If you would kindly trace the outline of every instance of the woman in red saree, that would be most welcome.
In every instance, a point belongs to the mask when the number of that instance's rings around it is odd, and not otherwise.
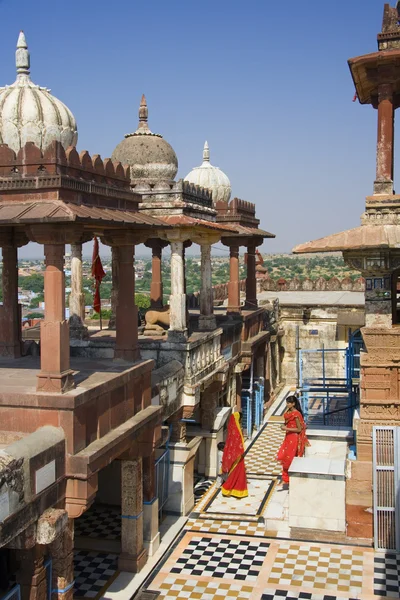
[[[247,482],[244,458],[244,441],[240,425],[240,413],[236,412],[231,415],[228,425],[228,433],[222,459],[222,472],[229,474],[222,487],[222,492],[223,496],[232,496],[238,498],[243,498],[248,496]]]
[[[286,432],[285,438],[277,454],[277,459],[282,465],[282,482],[289,485],[289,476],[288,471],[293,460],[296,456],[300,457],[304,456],[305,447],[310,445],[306,435],[306,425],[303,416],[299,400],[296,396],[292,395],[286,398],[287,407],[284,414],[285,424],[281,426],[281,429]]]

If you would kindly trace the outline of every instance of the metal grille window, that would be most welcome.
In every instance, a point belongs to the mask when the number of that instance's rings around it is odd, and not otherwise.
[[[376,550],[388,550],[400,552],[400,514],[399,498],[400,488],[400,427],[386,427],[374,426],[373,431],[373,484],[374,506],[374,538]]]

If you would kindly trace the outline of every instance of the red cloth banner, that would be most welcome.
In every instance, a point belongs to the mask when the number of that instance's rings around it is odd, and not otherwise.
[[[93,302],[93,310],[98,313],[100,313],[101,307],[100,289],[100,285],[102,281],[106,274],[103,269],[102,263],[99,254],[99,243],[97,238],[95,235],[94,239],[94,243],[92,261],[92,266],[91,273],[95,280],[95,286]]]

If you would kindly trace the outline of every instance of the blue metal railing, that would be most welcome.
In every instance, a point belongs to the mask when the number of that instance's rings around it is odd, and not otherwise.
[[[21,600],[21,596],[20,585],[16,583],[3,597],[2,595],[1,600]]]
[[[52,596],[52,559],[49,557],[44,563],[44,567],[46,571],[46,575],[47,595],[46,593],[47,600],[51,600]]]
[[[308,350],[299,350],[299,372],[300,396],[302,407],[306,422],[323,425],[334,426],[352,426],[353,413],[359,402],[359,387],[357,383],[360,376],[360,356],[363,345],[362,335],[358,331],[349,335],[349,346],[344,349],[328,349],[324,348]],[[327,367],[326,354],[334,353],[343,354],[343,376],[333,377],[327,377]],[[304,360],[307,355],[321,356],[321,371],[315,375],[306,373]],[[314,373],[319,369],[314,363],[313,368]],[[338,368],[337,362],[334,369]]]
[[[169,480],[170,460],[170,450],[169,445],[172,428],[172,424],[169,429],[169,432],[167,440],[165,444],[165,449],[161,455],[155,462],[155,467],[156,493],[158,500],[159,519],[161,519],[163,508],[168,499]]]
[[[263,377],[253,379],[253,387],[249,389],[242,389],[241,399],[242,405],[242,427],[244,436],[249,438],[252,434],[253,430],[258,430],[261,426],[263,421],[264,401],[264,388],[265,382]]]

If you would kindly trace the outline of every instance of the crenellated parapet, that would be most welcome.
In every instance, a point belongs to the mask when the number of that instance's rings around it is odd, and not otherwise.
[[[229,203],[221,202],[217,202],[215,206],[218,216],[218,221],[236,222],[248,227],[254,228],[258,228],[260,220],[256,218],[256,209],[255,204],[235,197]]]
[[[16,180],[35,177],[42,178],[47,176],[62,175],[114,186],[122,188],[129,189],[130,180],[128,167],[124,167],[121,163],[112,161],[109,157],[103,160],[98,154],[91,156],[85,149],[79,153],[75,147],[70,147],[65,150],[60,142],[54,141],[42,152],[33,142],[28,142],[16,153],[6,144],[0,144],[0,178],[12,178]]]
[[[78,152],[74,146],[64,149],[60,142],[55,141],[42,152],[33,142],[26,143],[16,154],[8,145],[0,144],[0,190],[3,201],[25,200],[22,195],[43,190],[42,200],[64,200],[64,195],[69,203],[94,205],[127,210],[137,210],[140,198],[132,192],[130,187],[129,168],[108,158],[103,160],[98,154],[92,156],[86,151]]]
[[[208,209],[212,209],[212,192],[205,188],[190,183],[181,179],[176,182],[166,181],[159,181],[155,183],[140,182],[132,185],[132,191],[142,195],[143,203],[164,202],[174,202],[178,201],[195,205],[199,205]]]

